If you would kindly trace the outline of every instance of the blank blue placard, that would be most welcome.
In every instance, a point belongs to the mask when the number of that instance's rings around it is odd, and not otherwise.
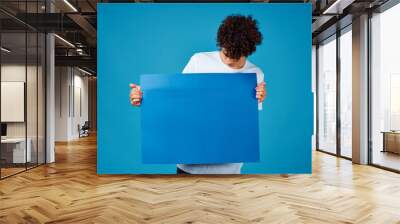
[[[143,92],[143,99],[141,107],[141,140],[142,160],[143,164],[203,164],[245,162],[259,162],[259,154],[258,102],[255,97],[256,75],[252,73],[244,74],[207,74],[141,75],[140,82]]]

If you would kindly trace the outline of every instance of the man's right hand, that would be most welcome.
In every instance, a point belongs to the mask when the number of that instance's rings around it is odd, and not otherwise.
[[[139,106],[141,105],[142,97],[142,92],[140,86],[131,83],[130,86],[131,89],[130,94],[130,101],[133,106]]]

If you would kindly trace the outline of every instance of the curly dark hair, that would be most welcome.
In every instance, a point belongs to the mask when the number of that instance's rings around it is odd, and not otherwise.
[[[258,28],[258,24],[256,20],[251,17],[253,16],[234,15],[230,15],[223,21],[218,30],[217,41],[217,46],[224,49],[224,52],[226,56],[232,59],[238,59],[242,56],[246,57],[250,55],[256,51],[256,46],[261,44],[262,40],[262,35]]]

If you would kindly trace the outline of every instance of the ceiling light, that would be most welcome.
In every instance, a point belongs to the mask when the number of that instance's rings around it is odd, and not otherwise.
[[[78,10],[67,0],[63,0],[65,4],[67,4],[74,12],[78,12]]]
[[[78,55],[83,55],[84,54],[83,49],[79,48],[77,48],[76,51]]]
[[[62,41],[66,44],[73,48],[75,48],[75,45],[74,45],[70,42],[60,36],[56,34],[53,35]]]
[[[90,76],[92,76],[92,73],[89,72],[85,70],[78,67],[78,70]]]
[[[356,1],[357,0],[337,0],[327,8],[322,14],[326,15],[329,14],[342,14],[344,9],[345,9],[351,5],[352,3]]]
[[[0,47],[1,51],[3,51],[7,53],[10,53],[12,51],[4,47],[1,47],[1,49]]]

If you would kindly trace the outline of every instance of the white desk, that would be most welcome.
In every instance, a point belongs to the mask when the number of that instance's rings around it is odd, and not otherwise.
[[[25,149],[25,138],[4,138],[6,139],[1,139],[2,148],[3,147],[14,147],[12,148],[13,154],[12,152],[13,157],[12,162],[15,163],[20,163],[31,162],[31,145],[32,143],[30,138],[27,138],[27,143],[26,152]]]

